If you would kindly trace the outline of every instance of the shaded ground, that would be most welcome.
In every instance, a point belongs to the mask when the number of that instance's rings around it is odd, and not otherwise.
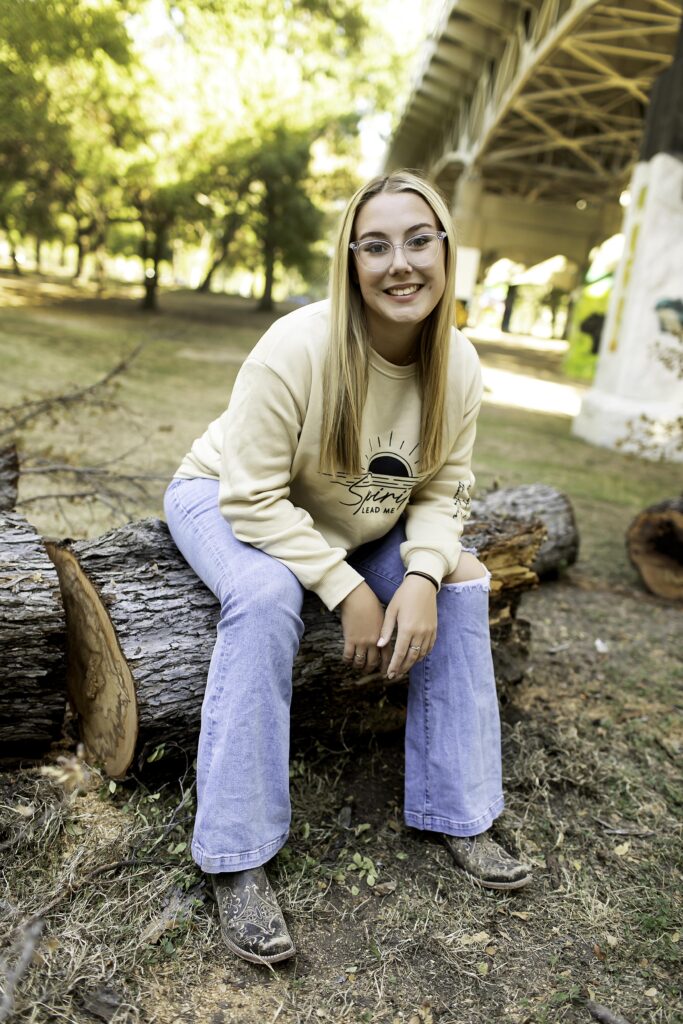
[[[169,784],[161,761],[158,777],[113,786],[73,757],[73,744],[65,743],[62,781],[35,768],[0,775],[0,843],[5,891],[0,900],[0,952],[12,970],[27,947],[26,915],[39,914],[44,930],[14,996],[17,1022],[113,1022],[244,1024],[350,1021],[372,1024],[588,1023],[587,998],[593,998],[637,1024],[672,1024],[683,1019],[681,979],[681,611],[643,593],[623,555],[623,526],[640,506],[674,491],[679,472],[599,451],[570,438],[566,419],[489,406],[482,413],[477,469],[480,485],[540,480],[568,490],[575,504],[583,545],[581,561],[564,577],[526,595],[521,612],[533,622],[533,656],[526,682],[502,698],[507,807],[498,834],[535,863],[535,885],[515,895],[483,892],[457,872],[438,843],[404,827],[401,821],[402,755],[400,738],[333,750],[297,743],[292,751],[293,834],[274,871],[299,952],[295,961],[272,971],[243,964],[222,951],[210,898],[186,853],[193,808],[193,768],[180,766]],[[222,328],[233,315],[219,299],[220,323],[161,315],[143,323],[156,340],[121,384],[118,400],[129,405],[131,417],[106,409],[89,410],[79,422],[36,427],[21,436],[24,447],[67,444],[91,457],[108,450],[116,424],[126,445],[137,430],[155,441],[148,464],[166,473],[213,402],[218,406],[240,352],[255,336],[242,303],[228,362]],[[15,371],[0,399],[30,382],[37,390],[77,372],[86,379],[110,364],[116,346],[132,346],[141,328],[134,310],[83,306],[11,307],[6,318],[15,342],[4,351]],[[40,528],[61,529],[57,511],[41,506]],[[67,514],[90,530],[94,524],[77,504]]]

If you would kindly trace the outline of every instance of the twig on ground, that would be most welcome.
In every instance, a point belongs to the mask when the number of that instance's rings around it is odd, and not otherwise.
[[[598,817],[593,819],[604,828],[607,833],[623,836],[646,837],[656,835],[655,831],[647,829],[641,829],[636,826],[630,826],[623,828],[615,827],[613,823],[609,822]]]
[[[30,922],[26,928],[22,938],[22,947],[16,963],[13,969],[6,972],[6,980],[0,1004],[0,1024],[8,1020],[13,1010],[14,1002],[14,989],[30,965],[34,950],[42,932],[43,926],[43,921],[39,919]]]
[[[626,1018],[614,1013],[606,1007],[589,999],[586,1003],[586,1007],[595,1020],[599,1021],[602,1024],[632,1024]]]

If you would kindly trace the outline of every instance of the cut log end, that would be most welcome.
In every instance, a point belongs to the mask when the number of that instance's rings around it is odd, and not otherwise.
[[[683,602],[683,497],[669,499],[642,511],[632,522],[627,532],[626,544],[629,557],[647,589],[656,595],[667,600]]]
[[[101,763],[109,777],[118,778],[124,776],[133,759],[138,735],[138,717],[135,685],[126,660],[121,651],[114,628],[100,596],[70,551],[56,544],[47,544],[47,550],[57,570],[67,623],[67,687],[71,704],[79,716],[81,736],[91,760]]]

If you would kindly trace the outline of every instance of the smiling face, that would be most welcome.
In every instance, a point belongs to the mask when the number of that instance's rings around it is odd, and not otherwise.
[[[442,245],[434,264],[415,268],[403,248],[394,248],[392,262],[382,271],[370,270],[354,257],[357,276],[373,346],[386,358],[398,357],[397,362],[410,353],[410,348],[418,337],[421,325],[434,309],[443,295],[446,281],[445,253]],[[429,204],[416,192],[407,191],[398,193],[380,193],[363,205],[356,216],[353,235],[354,242],[375,239],[387,240],[396,245],[402,245],[411,237],[424,231],[437,232],[442,228]]]

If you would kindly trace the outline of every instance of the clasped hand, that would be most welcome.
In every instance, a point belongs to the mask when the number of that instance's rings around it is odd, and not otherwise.
[[[430,653],[436,640],[437,624],[436,590],[431,582],[415,574],[405,578],[385,610],[367,583],[360,584],[341,603],[341,619],[344,639],[343,660],[368,673],[380,669],[387,678],[392,679],[408,672],[416,662]],[[390,642],[395,630],[396,636],[392,649]]]

